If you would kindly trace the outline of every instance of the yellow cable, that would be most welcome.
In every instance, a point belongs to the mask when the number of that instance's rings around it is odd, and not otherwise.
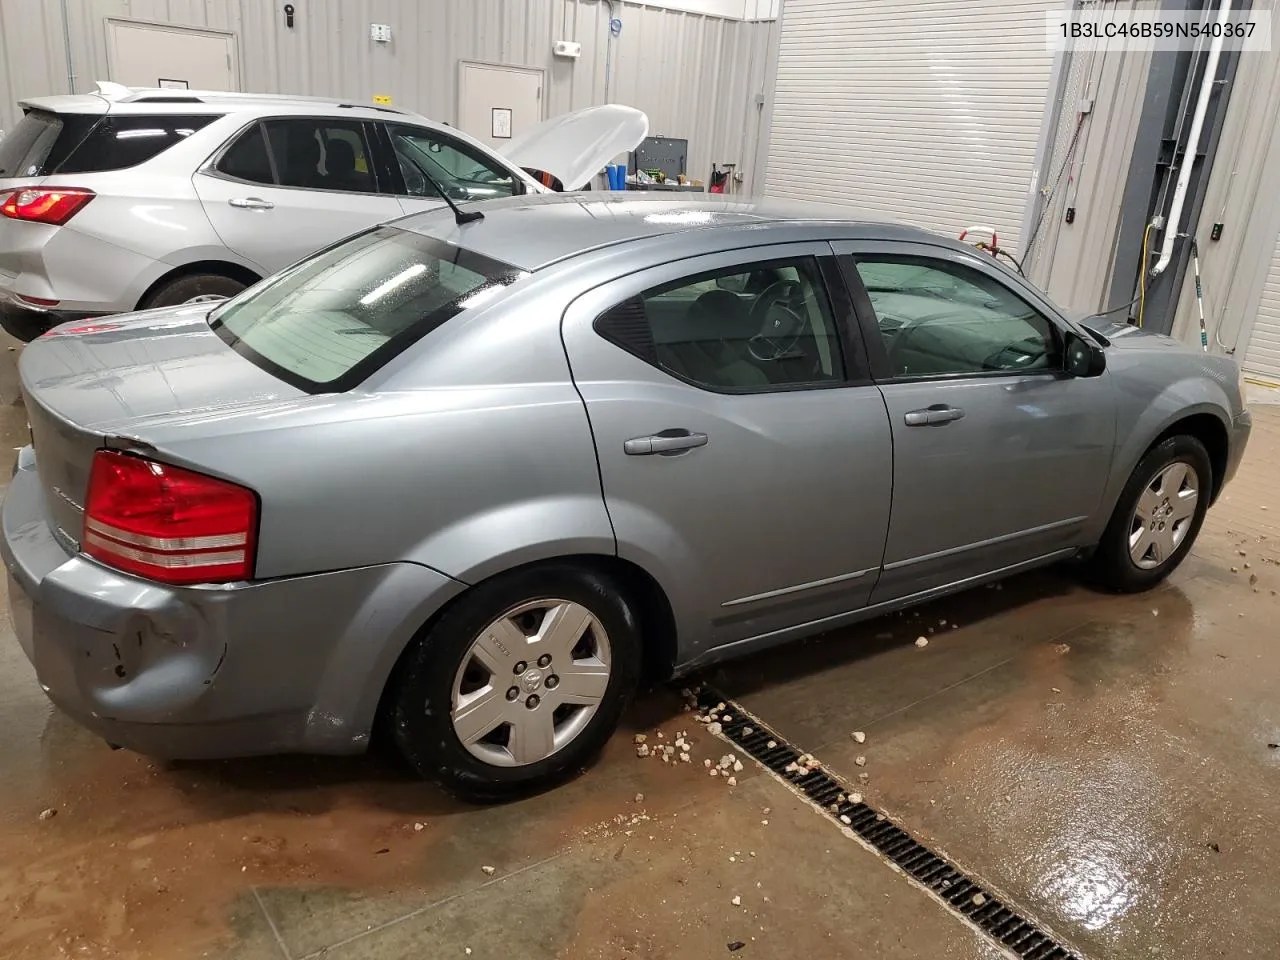
[[[1140,266],[1140,302],[1137,320],[1137,326],[1142,328],[1144,318],[1147,265],[1149,254],[1149,236],[1153,226],[1149,222],[1143,234],[1142,254]]]

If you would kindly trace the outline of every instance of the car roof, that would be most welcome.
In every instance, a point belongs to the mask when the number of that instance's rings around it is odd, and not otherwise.
[[[810,202],[720,196],[709,194],[665,195],[647,192],[538,194],[484,201],[474,208],[483,212],[485,218],[459,226],[445,206],[394,220],[394,226],[442,240],[527,271],[535,271],[590,251],[645,239],[701,231],[724,231],[736,228],[757,231],[784,226],[813,225],[857,225],[859,234],[879,239],[925,242],[965,248],[959,242],[923,229]]]
[[[264,113],[299,110],[314,113],[365,117],[390,114],[422,120],[416,114],[393,107],[359,103],[341,99],[280,94],[245,93],[226,91],[127,87],[117,84],[99,81],[97,91],[89,94],[59,95],[24,99],[18,103],[23,108],[59,113],[82,113],[143,114],[180,110],[185,113]]]

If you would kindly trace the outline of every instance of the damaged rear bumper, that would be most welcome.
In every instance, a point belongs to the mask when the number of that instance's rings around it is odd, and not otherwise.
[[[420,564],[397,563],[259,582],[173,588],[117,572],[68,550],[52,533],[45,512],[44,492],[29,451],[25,451],[4,500],[1,551],[8,574],[8,592],[15,632],[47,695],[62,710],[110,742],[161,758],[200,758],[288,752],[350,753],[367,746],[380,694],[396,658],[424,621],[464,586]]]

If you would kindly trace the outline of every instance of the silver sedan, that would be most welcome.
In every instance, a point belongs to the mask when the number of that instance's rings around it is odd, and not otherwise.
[[[1081,554],[1101,587],[1134,592],[1157,584],[1187,556],[1208,508],[1237,468],[1250,428],[1235,364],[1125,325],[1071,317],[985,253],[927,232],[759,202],[557,195],[486,202],[482,219],[442,210],[375,227],[213,307],[202,303],[57,328],[25,349],[20,371],[31,428],[3,507],[3,548],[17,633],[51,700],[109,741],[165,758],[362,750],[382,730],[421,773],[468,799],[494,799],[548,784],[581,768],[610,736],[644,669],[678,673]]]

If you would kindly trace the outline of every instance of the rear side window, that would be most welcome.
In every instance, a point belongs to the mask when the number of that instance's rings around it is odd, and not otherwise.
[[[214,330],[232,348],[281,379],[309,392],[334,392],[353,386],[415,341],[524,274],[512,266],[424,236],[385,225],[355,237],[310,258],[224,304],[210,322]]]
[[[28,112],[0,143],[0,177],[9,178],[42,176],[53,171],[82,140],[101,118],[99,114],[76,114],[58,115],[50,112],[33,110]]]
[[[615,307],[597,319],[594,329],[608,340],[679,379],[711,391],[744,393],[843,383],[844,368],[837,330],[818,265],[812,258],[738,265],[677,280],[651,289]]]
[[[86,173],[112,171],[133,167],[152,159],[216,119],[214,115],[149,115],[109,116],[103,118],[56,169],[56,173]]]
[[[377,190],[363,124],[359,122],[320,118],[269,119],[244,131],[216,163],[214,168],[228,176],[252,182],[298,188],[373,193]]]
[[[255,124],[238,138],[216,163],[215,168],[220,172],[228,176],[256,183],[274,184],[275,180],[266,146],[265,138],[260,124]]]

